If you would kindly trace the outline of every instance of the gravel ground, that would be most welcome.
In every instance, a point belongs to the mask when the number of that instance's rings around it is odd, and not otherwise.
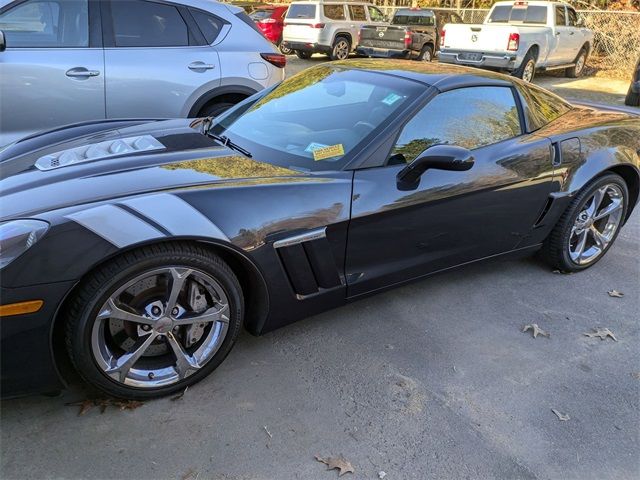
[[[330,479],[338,477],[313,457],[343,455],[356,470],[342,478],[375,479],[384,471],[386,480],[440,478],[640,479],[640,362],[638,313],[640,309],[640,214],[636,212],[605,259],[588,271],[574,275],[555,274],[534,259],[476,265],[406,286],[314,317],[259,338],[243,334],[230,356],[214,374],[188,391],[180,400],[164,399],[146,403],[133,411],[109,407],[102,415],[97,407],[79,417],[79,408],[64,405],[85,398],[79,385],[56,398],[34,397],[2,402],[2,452],[0,476],[4,479],[50,478],[221,479]],[[582,334],[597,326],[611,328],[619,341],[588,338]],[[534,338],[521,328],[535,322],[551,336]],[[623,298],[611,298],[606,291],[615,289],[625,294]],[[571,418],[561,422],[552,409]]]

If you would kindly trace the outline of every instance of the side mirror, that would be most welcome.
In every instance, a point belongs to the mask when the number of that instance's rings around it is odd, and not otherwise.
[[[0,52],[4,52],[6,49],[6,41],[4,33],[1,29],[0,32]]]
[[[428,148],[424,151],[414,160],[397,174],[397,179],[398,187],[402,190],[408,190],[417,188],[421,176],[427,169],[434,169],[452,171],[468,171],[474,164],[474,158],[469,150],[455,145],[435,145]]]

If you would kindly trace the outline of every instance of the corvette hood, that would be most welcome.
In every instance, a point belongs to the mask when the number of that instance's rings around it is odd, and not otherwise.
[[[200,185],[230,184],[245,183],[250,179],[252,184],[273,183],[275,178],[305,177],[303,173],[245,157],[201,134],[199,126],[189,119],[120,123],[115,127],[111,123],[92,124],[90,128],[69,128],[22,141],[10,146],[0,153],[0,218],[5,219],[27,216],[54,209],[148,192]]]

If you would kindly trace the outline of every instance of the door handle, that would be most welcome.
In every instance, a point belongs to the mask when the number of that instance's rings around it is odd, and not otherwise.
[[[568,33],[571,35],[574,35],[575,32],[572,31]]]
[[[193,62],[187,66],[191,70],[207,70],[214,69],[216,65],[212,64],[205,64],[204,62],[196,61],[198,62]]]
[[[67,77],[76,78],[86,78],[99,76],[101,72],[94,70],[89,70],[83,67],[77,67],[69,70],[65,73]]]

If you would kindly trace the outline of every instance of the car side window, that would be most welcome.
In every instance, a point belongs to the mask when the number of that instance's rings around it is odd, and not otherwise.
[[[346,20],[345,11],[345,6],[341,4],[327,4],[323,6],[324,16],[329,19],[334,20]]]
[[[189,9],[190,12],[206,40],[208,44],[212,44],[216,39],[225,23],[220,19],[203,11],[194,9]]]
[[[385,21],[385,17],[383,13],[377,8],[372,6],[367,6],[369,14],[371,21],[378,22],[383,22]]]
[[[354,21],[367,21],[364,5],[350,5],[348,6],[350,17],[350,19]]]
[[[393,163],[411,162],[428,147],[439,144],[448,144],[463,147],[471,150],[518,136],[522,133],[517,106],[512,89],[507,87],[466,87],[439,94],[433,99],[405,125],[391,153]]]
[[[532,131],[539,129],[571,110],[571,105],[559,97],[536,86],[531,84],[523,85],[518,84],[516,87],[520,93],[523,99],[523,106],[525,117],[529,126],[529,130]]]
[[[189,34],[187,26],[177,8],[171,5],[152,2],[144,0],[130,0],[125,2],[121,1],[111,1],[111,7],[115,47],[156,47],[189,46]]]
[[[9,48],[66,48],[89,47],[89,39],[88,0],[29,0],[19,4],[0,15],[0,28],[5,34]]]
[[[555,7],[556,15],[556,20],[555,25],[558,26],[565,26],[566,24],[566,18],[565,7],[563,6],[557,6]]]
[[[578,20],[577,14],[575,10],[571,8],[567,8],[568,16],[568,25],[573,27],[577,26]]]

